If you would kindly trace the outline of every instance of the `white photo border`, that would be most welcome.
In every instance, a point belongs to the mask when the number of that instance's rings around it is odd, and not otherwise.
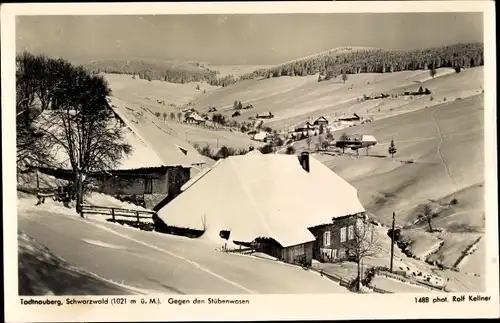
[[[495,10],[493,1],[417,1],[325,2],[305,1],[301,2],[254,2],[224,3],[220,2],[186,3],[125,3],[5,4],[1,5],[1,57],[3,174],[4,268],[4,303],[6,321],[53,321],[160,321],[233,320],[304,320],[446,318],[464,318],[499,317],[499,287],[497,179],[496,100],[496,59]],[[484,18],[485,94],[485,201],[486,219],[485,238],[487,243],[486,280],[487,291],[479,294],[492,297],[490,302],[415,304],[415,296],[435,296],[435,294],[411,294],[273,295],[251,295],[231,298],[249,299],[251,305],[192,305],[178,306],[166,304],[169,296],[151,295],[146,297],[159,297],[165,304],[157,306],[153,305],[136,306],[124,305],[22,306],[18,295],[17,264],[17,230],[15,174],[15,100],[15,18],[19,15],[78,15],[221,14],[323,13],[387,13],[391,12],[482,12]],[[191,295],[187,296],[175,296],[176,299],[189,299],[213,297],[223,297],[218,295],[206,296]],[[50,299],[66,299],[66,297],[50,297]]]

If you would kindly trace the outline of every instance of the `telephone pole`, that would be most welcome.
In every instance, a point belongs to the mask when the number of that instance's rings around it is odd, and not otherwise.
[[[395,227],[395,212],[393,212],[392,229],[391,236],[392,234],[391,241],[391,252],[390,269],[391,274],[393,271],[393,263],[394,253]]]

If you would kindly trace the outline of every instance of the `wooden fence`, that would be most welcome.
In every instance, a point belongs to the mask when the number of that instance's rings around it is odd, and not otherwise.
[[[388,268],[384,267],[377,267],[373,269],[375,275],[380,275],[407,283],[432,290],[441,292],[444,291],[444,286],[437,286],[429,282],[423,281],[424,280],[419,280],[414,277],[410,276],[404,271],[394,271],[391,273]]]
[[[311,268],[309,269],[319,273],[320,275],[325,277],[331,280],[339,283],[342,287],[346,287],[347,288],[352,284],[353,280],[349,280],[342,277],[336,274],[332,273],[328,273],[326,272],[322,269]]]
[[[224,247],[223,251],[227,252],[228,253],[234,253],[247,254],[251,254],[256,252],[255,248],[245,247],[243,247],[231,249]]]
[[[89,205],[86,204],[81,206],[81,212],[83,217],[86,214],[109,215],[113,221],[116,221],[116,217],[122,217],[131,218],[135,219],[135,222],[140,223],[142,219],[152,219],[154,214],[157,212],[146,210],[134,210],[114,207],[110,207]]]

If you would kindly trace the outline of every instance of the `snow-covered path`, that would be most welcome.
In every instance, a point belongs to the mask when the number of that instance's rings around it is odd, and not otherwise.
[[[258,294],[305,293],[350,293],[347,289],[311,271],[306,271],[299,267],[289,266],[275,262],[254,257],[243,257],[219,252],[215,250],[215,246],[203,241],[143,231],[115,224],[83,219],[78,217],[45,211],[41,208],[35,212],[24,210],[19,215],[19,229],[41,243],[73,265],[80,267],[101,277],[126,284],[140,289],[155,290],[165,293],[188,294],[243,294],[254,293]]]

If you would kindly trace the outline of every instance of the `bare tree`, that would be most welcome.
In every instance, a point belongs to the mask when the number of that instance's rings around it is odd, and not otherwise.
[[[426,204],[427,205],[424,205],[422,213],[419,216],[420,219],[427,222],[429,229],[430,232],[433,232],[432,221],[434,214],[430,205]]]
[[[436,69],[433,67],[432,66],[429,72],[431,77],[434,79],[434,78],[437,73]]]
[[[343,73],[342,76],[343,83],[345,84],[346,80],[347,82],[348,77],[346,73]]]
[[[324,136],[322,135],[321,134],[318,138],[318,142],[317,144],[318,150],[321,149],[325,148],[324,147],[325,141],[326,143]]]
[[[334,136],[333,135],[330,131],[331,130],[327,130],[327,133],[325,138],[327,142],[330,142],[334,140]]]
[[[163,112],[162,117],[163,115],[164,123],[166,120],[168,115],[167,112]]]
[[[357,263],[357,287],[359,292],[361,285],[361,265],[363,260],[367,257],[373,256],[378,252],[380,248],[378,239],[374,235],[373,225],[365,219],[357,218],[355,224],[348,227],[347,243],[345,245],[346,250],[350,258]]]
[[[339,147],[342,148],[342,153],[346,152],[345,151],[346,141],[349,139],[346,133],[342,133],[338,141],[337,146],[341,146]]]
[[[306,142],[308,146],[309,150],[312,143],[312,137],[311,137],[308,135],[307,139],[306,137]]]
[[[58,85],[43,88],[43,92],[48,92],[47,96],[49,100],[45,105],[51,109],[37,115],[35,126],[37,131],[43,139],[44,144],[49,147],[48,151],[53,152],[61,163],[58,167],[69,167],[72,171],[71,177],[74,187],[72,198],[77,198],[77,212],[82,202],[85,180],[85,174],[91,171],[99,171],[112,169],[123,156],[131,152],[131,147],[123,141],[121,129],[113,124],[107,97],[111,92],[106,82],[102,76],[88,73],[83,67],[76,67],[61,59],[57,60],[48,59],[46,65],[51,68],[31,71],[42,85],[51,83]],[[28,94],[33,89],[28,87],[22,90]],[[60,159],[66,159],[65,163]]]

